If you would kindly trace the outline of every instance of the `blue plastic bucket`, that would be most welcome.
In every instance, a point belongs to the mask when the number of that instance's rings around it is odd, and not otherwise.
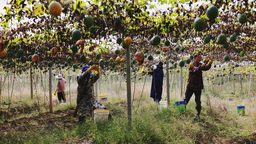
[[[184,112],[185,110],[186,105],[185,101],[176,101],[175,104],[175,109],[179,111],[180,112]]]
[[[240,115],[245,115],[245,106],[237,106],[237,113]]]

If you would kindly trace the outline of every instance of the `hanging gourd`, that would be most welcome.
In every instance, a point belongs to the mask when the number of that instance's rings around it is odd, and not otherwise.
[[[125,37],[124,43],[127,45],[131,45],[132,41],[133,40],[129,37],[127,37],[126,39]]]
[[[0,52],[1,52],[5,49],[5,45],[2,39],[0,42]]]
[[[136,52],[135,55],[135,59],[139,62],[137,63],[142,64],[144,61],[145,56],[144,55],[142,52]]]
[[[39,61],[39,56],[36,54],[34,54],[31,59],[33,61],[31,62],[38,63]]]
[[[121,58],[119,56],[116,58],[116,62],[120,63],[121,62]]]
[[[162,51],[165,52],[167,51],[167,48],[165,47],[163,47]]]
[[[51,50],[51,54],[54,56],[57,54],[58,50],[56,47],[53,47]]]
[[[62,11],[62,7],[59,2],[55,1],[52,1],[49,6],[49,13],[54,16],[56,16],[54,17],[60,16],[60,15]]]
[[[80,30],[76,28],[72,33],[72,38],[76,41],[80,40],[81,38],[81,32],[79,31]]]
[[[1,58],[5,56],[6,55],[6,51],[4,50],[3,49],[0,53],[0,56]]]
[[[77,45],[83,45],[84,44],[84,40],[81,39],[77,41],[76,44]]]

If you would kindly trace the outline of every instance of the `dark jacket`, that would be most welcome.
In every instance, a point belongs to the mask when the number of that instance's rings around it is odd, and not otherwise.
[[[88,71],[83,72],[85,73],[80,74],[77,78],[78,83],[77,92],[77,101],[78,115],[81,116],[91,116],[94,109],[93,105],[94,103],[94,98],[92,93],[93,85],[98,79],[99,78],[99,74],[94,75],[89,73],[88,72]]]
[[[191,89],[195,91],[199,91],[204,88],[203,84],[202,71],[206,71],[210,69],[211,67],[212,66],[208,64],[204,66],[202,66],[202,63],[199,63],[193,62],[193,67],[190,67],[189,70],[189,76],[187,86],[187,88]]]
[[[162,98],[162,92],[163,80],[163,76],[164,76],[162,68],[157,67],[157,68],[152,71],[154,72],[149,72],[149,74],[153,75],[151,87],[151,91],[150,96],[151,97],[155,99],[157,98],[160,101]]]

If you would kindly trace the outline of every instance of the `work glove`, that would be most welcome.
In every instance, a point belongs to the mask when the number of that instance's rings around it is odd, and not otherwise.
[[[100,72],[100,68],[97,64],[94,68],[96,70],[96,74],[98,74]]]
[[[208,64],[211,65],[213,61],[213,58],[210,59]]]
[[[95,66],[93,65],[86,71],[89,73],[90,73],[92,72],[90,71],[95,69]]]
[[[193,63],[191,62],[189,65],[189,67],[193,67]]]
[[[54,93],[55,96],[57,92],[57,88]]]

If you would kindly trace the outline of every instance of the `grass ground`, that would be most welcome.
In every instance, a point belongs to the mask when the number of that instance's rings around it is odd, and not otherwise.
[[[49,113],[48,105],[47,101],[48,97],[48,91],[44,92],[43,88],[38,86],[37,91],[37,95],[34,100],[30,100],[29,84],[25,84],[21,86],[21,91],[14,90],[12,100],[12,104],[8,110],[8,105],[3,104],[8,102],[7,90],[2,91],[2,98],[0,128],[0,143],[96,143],[176,143],[247,143],[252,143],[256,141],[256,113],[254,107],[256,89],[252,86],[251,97],[247,96],[249,86],[246,80],[243,83],[243,95],[241,95],[240,88],[240,83],[236,80],[235,87],[235,94],[233,94],[233,82],[227,82],[222,85],[208,83],[205,77],[204,79],[205,88],[202,94],[202,109],[201,120],[193,120],[196,113],[195,107],[194,96],[191,99],[185,112],[181,113],[175,109],[174,102],[183,100],[180,96],[180,87],[176,87],[175,75],[171,78],[170,99],[170,107],[161,111],[149,96],[151,83],[151,78],[148,77],[143,91],[144,77],[140,81],[136,79],[135,90],[132,84],[133,114],[132,127],[128,127],[127,120],[126,85],[123,79],[121,85],[121,90],[118,95],[118,86],[119,88],[118,78],[113,76],[112,91],[109,90],[109,82],[105,76],[99,86],[99,93],[106,93],[108,96],[108,104],[106,106],[113,116],[113,120],[103,123],[94,123],[93,118],[89,118],[83,125],[79,125],[73,115],[76,97],[76,89],[77,85],[73,77],[70,90],[70,93],[67,85],[66,90],[68,102],[63,105],[54,105],[54,113]],[[246,116],[241,116],[236,113],[236,106],[245,105],[246,109]],[[166,100],[166,87],[164,84],[163,91],[163,100]]]

